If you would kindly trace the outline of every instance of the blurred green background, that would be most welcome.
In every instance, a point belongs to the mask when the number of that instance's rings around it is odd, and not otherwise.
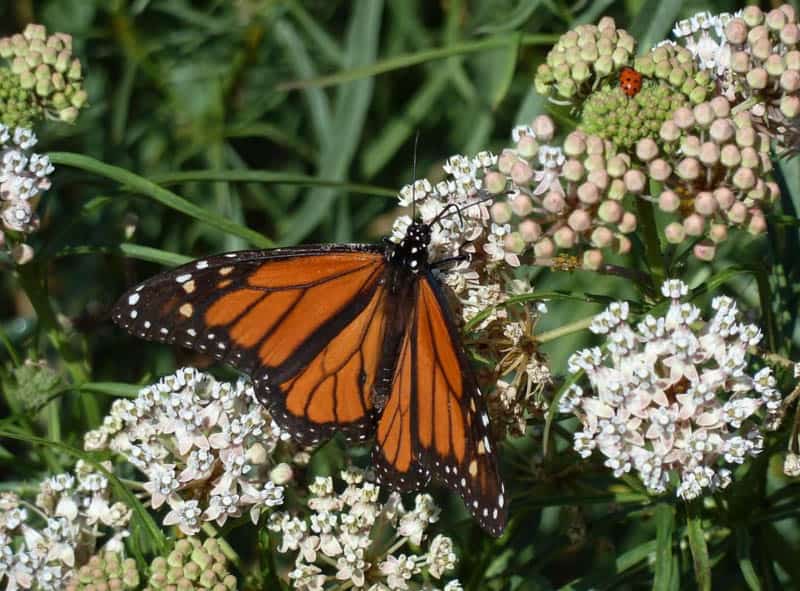
[[[744,5],[726,1],[401,0],[227,0],[190,2],[183,0],[7,0],[0,4],[0,34],[12,34],[29,22],[42,22],[52,31],[71,33],[86,73],[90,104],[74,126],[53,125],[42,130],[39,151],[80,153],[133,172],[162,185],[207,210],[251,228],[267,238],[257,245],[380,240],[397,214],[394,193],[411,180],[414,134],[420,132],[416,176],[440,177],[440,164],[451,154],[501,149],[510,144],[510,129],[551,108],[532,88],[533,73],[560,33],[608,14],[637,38],[641,51],[668,37],[675,21],[702,10],[733,11]],[[193,257],[252,246],[247,240],[143,197],[132,187],[61,164],[40,209],[43,229],[31,240],[37,251],[36,265],[63,325],[69,326],[72,353],[93,381],[148,382],[179,364],[205,362],[186,353],[134,340],[111,326],[108,309],[126,287],[164,268],[169,252]],[[582,588],[648,587],[647,553],[654,536],[652,523],[626,519],[633,509],[609,503],[592,510],[592,546],[572,545],[570,527],[587,527],[583,508],[562,509],[557,479],[550,493],[517,507],[540,529],[515,532],[514,545],[477,554],[479,563],[461,566],[476,590],[483,570],[518,588],[556,588],[591,568],[592,577]],[[777,318],[787,346],[796,332],[795,266],[796,232],[777,227],[771,243],[742,236],[724,249],[713,267],[688,267],[685,278],[695,285],[732,262],[785,264],[773,303],[785,313]],[[25,344],[36,329],[29,302],[20,296],[11,273],[0,275],[0,322],[14,344]],[[632,293],[625,281],[582,272],[563,274],[531,269],[537,288],[616,295]],[[82,433],[100,422],[108,402],[102,398],[89,404],[63,404],[60,428],[51,423],[48,434],[79,446]],[[798,547],[793,517],[779,537],[774,523],[758,527],[758,540],[779,546],[781,576],[798,568],[791,560]],[[719,588],[745,589],[736,561],[736,538],[718,554]],[[601,310],[597,305],[555,304],[540,328],[547,329]],[[796,160],[781,164],[785,214],[793,215],[800,175]],[[558,340],[548,348],[556,375],[563,372],[565,357],[587,341],[582,334]],[[758,290],[752,278],[730,281],[724,289],[758,308]],[[533,461],[515,488],[535,483],[540,467]],[[574,124],[569,111],[554,111],[561,134]],[[17,467],[19,477],[34,476],[42,466]],[[631,563],[618,575],[613,574],[627,558]],[[147,253],[126,243],[158,249]]]

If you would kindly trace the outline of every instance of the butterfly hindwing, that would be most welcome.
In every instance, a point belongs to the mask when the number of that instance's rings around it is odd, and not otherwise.
[[[216,357],[252,375],[259,399],[270,408],[276,421],[301,443],[313,443],[341,430],[351,441],[369,438],[376,422],[371,393],[379,369],[381,345],[385,328],[386,298],[384,285],[385,258],[380,247],[358,245],[337,247],[311,247],[230,253],[196,261],[148,280],[124,294],[112,312],[115,321],[137,337],[182,345]]]
[[[373,456],[381,478],[400,488],[410,488],[425,481],[431,472],[462,497],[468,508],[486,530],[497,536],[504,529],[507,515],[507,502],[498,467],[496,452],[489,431],[489,422],[483,399],[454,325],[448,314],[447,304],[434,278],[428,273],[418,281],[415,309],[408,322],[407,334],[397,362],[393,387],[377,429],[377,444]]]

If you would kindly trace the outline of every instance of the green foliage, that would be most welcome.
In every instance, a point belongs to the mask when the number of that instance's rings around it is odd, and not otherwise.
[[[113,397],[132,396],[137,387],[183,364],[204,363],[186,352],[132,339],[110,326],[108,309],[128,286],[165,268],[214,252],[310,242],[377,241],[391,229],[397,190],[411,180],[414,159],[418,176],[425,176],[451,154],[506,147],[511,127],[549,109],[565,134],[576,126],[571,112],[548,103],[533,91],[533,74],[559,36],[571,27],[609,15],[638,39],[640,54],[668,36],[674,20],[702,10],[733,10],[734,2],[637,0],[568,3],[560,0],[354,0],[239,0],[224,2],[177,0],[16,0],[0,4],[1,34],[14,34],[33,21],[73,35],[74,54],[81,59],[88,102],[74,125],[49,124],[41,133],[40,151],[49,151],[58,172],[40,207],[42,229],[30,238],[37,255],[27,267],[6,266],[0,280],[0,426],[0,488],[23,489],[83,457],[101,471],[100,458],[80,451],[84,433],[100,425]],[[574,422],[557,416],[557,400],[572,382],[564,377],[568,354],[590,343],[585,320],[612,299],[629,300],[636,311],[651,309],[659,276],[682,276],[699,302],[724,292],[739,300],[768,336],[765,348],[782,359],[796,358],[800,335],[797,319],[799,170],[797,158],[779,163],[783,213],[772,218],[769,241],[741,235],[722,246],[713,264],[700,264],[678,248],[659,244],[656,234],[632,247],[651,283],[643,286],[625,277],[539,267],[524,270],[537,288],[518,301],[548,299],[550,310],[537,328],[557,381],[549,410],[530,420],[529,436],[509,441],[503,448],[503,474],[513,496],[509,529],[497,541],[484,536],[450,494],[433,488],[445,511],[441,526],[460,546],[459,578],[467,589],[772,589],[800,587],[800,488],[780,470],[789,428],[767,439],[763,460],[740,467],[732,488],[707,502],[687,505],[672,498],[650,498],[641,486],[581,461],[571,448]],[[114,496],[134,509],[133,531],[127,547],[142,567],[158,552],[167,555],[167,535],[121,479],[112,477]],[[256,553],[276,546],[267,533],[241,527],[226,537],[229,552],[262,571],[245,589],[278,588],[275,562]],[[5,70],[0,69],[0,106],[17,100],[13,122],[26,122],[28,98],[3,95]],[[342,465],[343,449],[331,444],[317,462],[322,473]],[[781,370],[782,384],[791,384],[790,370]],[[645,223],[662,223],[650,210]]]

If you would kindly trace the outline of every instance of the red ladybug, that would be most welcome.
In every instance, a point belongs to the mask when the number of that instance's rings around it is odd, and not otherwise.
[[[642,89],[642,75],[634,69],[629,67],[624,67],[620,72],[619,79],[621,90],[629,97],[633,97]]]

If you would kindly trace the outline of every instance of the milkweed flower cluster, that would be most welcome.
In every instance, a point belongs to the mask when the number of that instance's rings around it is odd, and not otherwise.
[[[633,470],[652,493],[664,493],[677,481],[676,495],[687,500],[700,496],[704,491],[725,488],[732,481],[730,468],[763,451],[764,431],[777,429],[783,417],[782,397],[770,367],[751,373],[748,348],[757,345],[763,335],[758,327],[742,322],[735,301],[723,295],[712,300],[713,316],[705,323],[698,308],[686,301],[689,286],[678,280],[669,280],[662,285],[662,294],[671,301],[668,312],[660,317],[649,315],[633,326],[626,302],[614,303],[594,319],[591,331],[606,338],[602,346],[578,351],[568,361],[570,373],[584,372],[590,387],[584,390],[580,381],[569,388],[559,401],[559,411],[577,415],[583,428],[574,435],[574,449],[586,459],[596,450],[604,459],[604,463],[617,478]]]
[[[366,480],[362,471],[350,468],[340,474],[345,489],[337,491],[332,477],[318,477],[308,486],[309,495],[304,504],[308,511],[298,515],[283,511],[271,514],[268,527],[279,536],[278,553],[294,555],[294,568],[288,575],[294,589],[301,591],[322,591],[327,581],[335,580],[342,584],[372,591],[403,590],[421,586],[432,590],[437,588],[429,582],[431,578],[438,584],[445,574],[455,568],[457,560],[452,540],[444,535],[431,536],[429,529],[438,519],[440,511],[428,494],[416,495],[414,508],[406,511],[398,493],[392,493],[386,502],[379,502],[380,486]],[[451,580],[442,587],[445,591],[460,591],[461,587],[457,580]]]
[[[23,589],[35,591],[61,591],[73,577],[76,569],[92,555],[101,539],[106,539],[105,549],[120,552],[132,511],[123,503],[112,501],[107,477],[80,460],[73,472],[55,475],[42,482],[34,502],[12,493],[0,493],[0,585],[4,584],[7,590]]]
[[[506,154],[499,156],[489,152],[482,152],[473,157],[453,155],[443,164],[444,180],[437,183],[422,179],[404,187],[399,194],[399,205],[414,208],[424,223],[431,225],[432,233],[429,256],[432,261],[456,259],[442,270],[440,277],[454,297],[458,324],[470,326],[477,336],[473,348],[486,358],[496,362],[497,371],[478,374],[480,385],[491,391],[489,403],[493,427],[499,432],[524,432],[526,415],[543,407],[542,390],[552,381],[546,364],[536,351],[532,336],[534,327],[546,309],[545,305],[509,304],[509,298],[533,291],[530,282],[509,275],[508,269],[520,266],[520,255],[530,246],[519,229],[511,227],[513,200],[505,194],[508,184],[507,176],[501,172]],[[560,150],[543,147],[540,154],[537,147],[539,170],[531,173],[543,192],[557,185],[564,158]],[[549,118],[541,117],[529,129],[531,138],[535,130],[541,140],[551,138],[555,127]],[[403,215],[395,223],[392,239],[397,242],[403,239],[412,217]],[[494,386],[498,378],[506,387],[501,396]],[[528,228],[528,232],[542,232]]]
[[[0,39],[0,56],[11,64],[8,69],[0,70],[6,91],[4,106],[9,107],[0,118],[7,119],[13,115],[14,120],[2,122],[12,125],[29,125],[42,115],[70,123],[75,121],[81,108],[87,103],[87,94],[83,87],[82,63],[72,55],[72,39],[70,35],[59,33],[48,35],[44,26],[30,23],[22,33]],[[16,78],[16,90],[10,77],[8,72]]]
[[[19,263],[28,262],[33,254],[32,248],[24,242],[24,236],[36,230],[40,224],[35,210],[42,193],[51,187],[49,176],[53,173],[54,169],[47,156],[34,153],[30,150],[37,144],[37,137],[31,130],[23,128],[10,129],[0,124],[0,218],[4,232],[0,230],[0,245],[7,243],[13,258]]]
[[[184,368],[141,391],[134,400],[118,399],[100,428],[86,434],[84,445],[87,450],[109,450],[123,457],[143,474],[146,480],[142,486],[153,510],[165,504],[170,508],[164,519],[164,525],[177,525],[187,536],[197,533],[205,521],[222,525],[229,519],[248,513],[255,524],[262,514],[283,503],[284,486],[292,477],[292,469],[288,462],[305,461],[302,452],[294,455],[287,437],[272,420],[264,406],[257,401],[251,384],[243,379],[233,383],[220,381],[193,368]]]

